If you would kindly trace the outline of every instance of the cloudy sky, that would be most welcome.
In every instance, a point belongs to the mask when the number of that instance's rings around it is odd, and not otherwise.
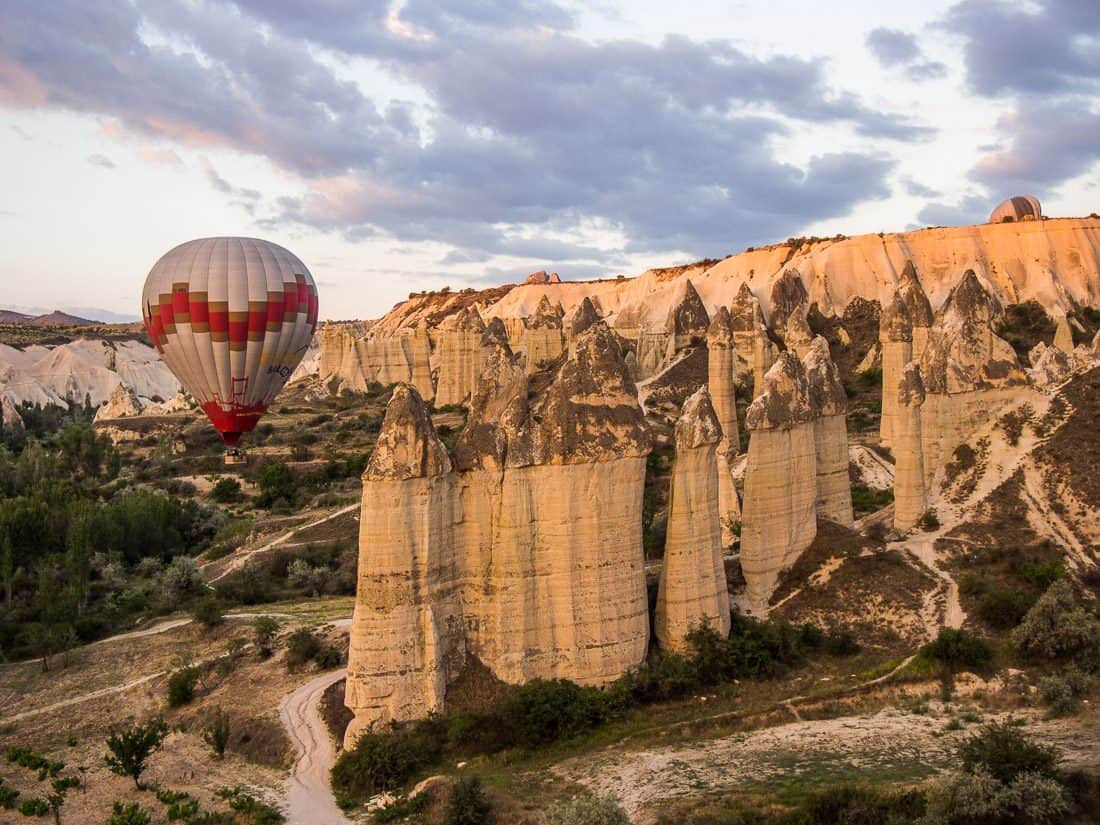
[[[0,306],[95,307],[136,317],[141,284],[155,259],[179,242],[206,235],[254,235],[284,244],[305,260],[320,285],[322,318],[374,317],[414,290],[499,284],[544,267],[571,278],[619,274],[726,254],[799,234],[849,234],[981,221],[1002,197],[1028,191],[1042,198],[1047,215],[1078,215],[1100,210],[1100,17],[1094,0],[880,2],[594,0],[5,0],[0,12]]]

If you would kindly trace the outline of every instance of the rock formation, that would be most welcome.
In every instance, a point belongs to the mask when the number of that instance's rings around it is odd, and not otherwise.
[[[614,334],[598,320],[580,333],[548,384],[529,398],[527,375],[505,343],[491,334],[485,336],[484,368],[471,398],[469,418],[455,448],[455,471],[409,390],[392,400],[375,455],[364,477],[361,571],[353,636],[354,668],[349,664],[348,705],[357,713],[348,743],[374,722],[417,716],[442,706],[446,683],[465,656],[475,656],[503,681],[521,682],[534,678],[568,678],[584,684],[606,684],[642,662],[648,645],[648,621],[642,553],[641,506],[649,439],[634,387]],[[386,545],[381,573],[375,575],[368,552]],[[405,685],[421,684],[423,698],[418,703],[406,699]],[[423,593],[444,606],[423,618]],[[411,633],[412,614],[434,635]],[[387,636],[381,640],[362,640],[360,628]],[[432,554],[420,553],[430,533]],[[405,485],[391,492],[394,477]]]
[[[1077,359],[1074,354],[1068,354],[1059,347],[1047,346],[1040,341],[1028,354],[1031,366],[1027,371],[1029,379],[1035,386],[1042,388],[1052,387],[1067,379],[1074,370]]]
[[[783,352],[766,374],[763,381],[764,391],[751,403],[746,416],[746,426],[751,430],[742,509],[741,560],[749,602],[756,608],[763,608],[774,590],[780,572],[791,565],[812,542],[816,534],[817,469],[812,406],[804,366],[793,353]]]
[[[595,306],[591,299],[586,296],[580,303],[575,311],[569,319],[568,326],[568,336],[570,343],[576,339],[585,331],[600,319]]]
[[[918,363],[910,362],[903,367],[899,381],[894,390],[896,414],[893,451],[895,459],[894,494],[894,527],[902,533],[914,528],[928,508],[923,461],[923,451],[921,437],[921,407],[925,399],[925,392]]]
[[[15,405],[6,394],[0,393],[0,429],[10,432],[23,432],[25,429],[25,425],[19,412]]]
[[[739,522],[741,517],[739,501],[733,477],[733,463],[740,449],[735,390],[735,355],[730,314],[724,306],[716,311],[707,332],[708,368],[708,391],[722,434],[716,452],[716,462],[718,477],[718,510],[723,533],[723,544],[728,544],[733,537],[730,527],[733,522]]]
[[[363,393],[373,386],[397,383],[408,383],[416,387],[422,398],[432,399],[434,395],[430,361],[431,346],[427,332],[423,327],[403,330],[392,336],[374,336],[363,324],[338,324],[326,323],[318,334],[320,345],[318,377],[331,391],[336,392],[346,389]]]
[[[995,413],[1002,396],[1001,389],[1024,383],[1025,378],[1011,345],[994,332],[1003,318],[1003,310],[999,302],[985,287],[972,270],[967,270],[936,315],[936,321],[921,359],[921,373],[926,394],[922,415],[922,441],[926,480],[930,480],[936,471],[979,423]]]
[[[486,330],[483,320],[475,307],[466,307],[456,315],[446,318],[439,328],[435,359],[438,365],[436,373],[435,407],[467,403],[475,391],[477,380],[482,368],[484,358],[482,338]]]
[[[557,272],[548,274],[544,269],[528,275],[524,282],[526,284],[554,284],[562,282]]]
[[[112,393],[105,404],[97,410],[94,420],[99,421],[140,415],[142,411],[142,404],[133,388],[120,383]]]
[[[349,745],[375,724],[421,717],[442,707],[447,680],[458,672],[464,658],[457,566],[451,533],[454,520],[455,480],[447,452],[435,432],[426,406],[415,389],[401,384],[393,393],[379,437],[364,477],[356,602],[351,631],[345,704],[355,714],[344,737]]]
[[[772,346],[767,334],[767,329],[763,313],[759,302],[745,283],[742,283],[730,309],[735,351],[739,360],[752,375],[753,398],[764,390],[764,374],[771,365],[772,360]]]
[[[1074,348],[1072,331],[1065,316],[1063,316],[1058,319],[1056,326],[1056,332],[1053,341],[1053,347],[1058,349],[1065,353],[1072,353]]]
[[[655,635],[664,649],[685,654],[692,649],[685,636],[704,622],[725,636],[730,630],[730,608],[719,529],[718,462],[716,447],[723,433],[706,388],[702,387],[687,399],[675,427],[675,463],[671,482],[668,523],[663,565],[660,576],[654,623]]]
[[[788,317],[783,337],[784,342],[788,349],[793,351],[800,358],[805,358],[814,339],[814,335],[808,323],[808,314],[809,308],[807,304],[803,303],[793,308]]]
[[[774,281],[771,292],[771,308],[769,316],[772,328],[777,331],[784,330],[792,313],[800,306],[809,304],[808,294],[798,271],[791,269],[786,269],[779,278]]]
[[[691,347],[699,346],[705,341],[710,320],[706,309],[698,293],[690,280],[684,280],[679,297],[669,312],[666,322],[666,332],[668,336],[667,361],[671,361],[675,354]]]
[[[919,361],[927,345],[929,332],[934,320],[930,302],[921,285],[912,262],[908,260],[899,279],[896,291],[889,301],[884,304],[880,319],[879,335],[883,384],[882,409],[880,423],[880,440],[884,446],[891,446],[893,426],[897,413],[897,395],[894,391],[905,367],[911,360]]]
[[[830,355],[828,341],[817,335],[809,346],[803,360],[814,419],[813,425],[816,454],[816,507],[818,516],[851,528],[854,523],[849,472],[848,442],[846,424],[848,408],[847,397],[839,372]]]
[[[541,299],[534,314],[526,318],[523,345],[526,361],[527,373],[533,373],[559,358],[564,349],[564,332],[560,308],[551,304],[545,294]]]

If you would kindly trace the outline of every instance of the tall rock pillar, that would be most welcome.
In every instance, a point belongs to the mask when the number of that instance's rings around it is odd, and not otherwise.
[[[437,348],[438,371],[434,401],[436,408],[456,404],[466,404],[476,390],[476,382],[482,368],[484,360],[482,337],[486,329],[484,322],[475,307],[468,307],[446,319],[440,326]]]
[[[345,746],[351,746],[361,734],[377,724],[419,718],[442,707],[447,678],[456,674],[464,658],[458,576],[453,541],[454,478],[447,452],[434,431],[427,408],[414,388],[400,384],[393,393],[371,461],[364,473],[356,602],[352,622],[345,703],[355,715],[345,734]]]
[[[717,449],[717,462],[719,515],[722,526],[724,545],[733,539],[728,525],[741,519],[740,507],[732,471],[735,458],[739,451],[739,433],[736,407],[735,384],[735,355],[731,322],[728,310],[723,306],[717,310],[707,332],[708,364],[708,388],[711,401],[721,429],[721,437]]]
[[[807,349],[803,362],[806,372],[811,404],[814,414],[814,430],[817,488],[816,506],[818,516],[851,528],[854,522],[849,473],[848,443],[846,426],[847,398],[837,367],[831,358],[828,343],[823,337],[817,335]]]
[[[687,399],[675,427],[676,456],[671,485],[668,525],[663,565],[660,577],[654,624],[655,634],[664,649],[682,653],[688,652],[687,633],[705,622],[725,636],[730,630],[729,601],[720,536],[716,446],[721,438],[722,431],[709,395],[704,386]]]
[[[899,294],[896,293],[880,314],[879,340],[881,345],[883,389],[880,424],[880,441],[885,446],[892,447],[895,424],[898,413],[898,406],[896,388],[906,364],[913,360],[913,329],[907,306]]]
[[[762,309],[758,300],[749,289],[746,283],[742,283],[730,309],[735,351],[739,360],[752,375],[753,397],[763,392],[765,374],[772,362],[772,346],[767,333],[767,329]]]
[[[901,377],[893,393],[897,403],[897,416],[895,430],[894,527],[903,533],[913,528],[928,508],[921,438],[921,407],[925,399],[925,392],[919,366],[911,362],[904,367]]]
[[[751,403],[746,416],[746,425],[751,431],[742,515],[741,560],[749,600],[756,608],[763,609],[775,588],[781,571],[791,565],[816,537],[817,474],[813,416],[805,368],[793,353],[783,352],[764,376],[764,391]]]

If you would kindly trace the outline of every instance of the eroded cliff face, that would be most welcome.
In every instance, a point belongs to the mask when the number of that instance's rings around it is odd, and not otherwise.
[[[666,321],[665,330],[669,338],[669,360],[677,353],[690,347],[697,346],[705,341],[710,319],[705,306],[690,279],[683,281],[678,299],[670,310]]]
[[[466,404],[476,390],[477,380],[483,366],[485,354],[482,343],[483,336],[486,330],[485,323],[476,307],[468,307],[443,322],[439,327],[434,358],[436,378],[435,407]]]
[[[1024,383],[1026,378],[1009,343],[997,335],[995,330],[1004,317],[1000,302],[986,288],[973,271],[966,271],[938,312],[920,363],[926,397],[921,417],[926,479],[930,479],[979,423],[996,414],[1009,390]]]
[[[348,705],[357,715],[348,743],[375,722],[418,717],[443,706],[446,687],[467,655],[475,656],[503,681],[522,682],[534,678],[568,678],[583,684],[606,684],[642,662],[649,640],[642,548],[641,507],[649,439],[632,380],[613,333],[598,319],[575,337],[572,354],[559,365],[546,387],[529,395],[528,375],[501,335],[484,335],[484,366],[471,399],[469,419],[456,444],[454,465],[433,431],[426,408],[411,387],[395,390],[372,461],[365,474],[359,586],[349,668]]]
[[[733,466],[739,450],[739,432],[737,416],[735,382],[736,359],[730,313],[724,306],[716,311],[707,332],[708,374],[707,387],[722,434],[716,450],[716,460],[718,479],[719,515],[724,546],[733,540],[731,525],[741,520],[740,504],[733,476]]]
[[[730,630],[730,606],[724,567],[719,521],[718,460],[716,448],[722,436],[722,429],[706,388],[702,387],[685,402],[675,428],[675,462],[671,484],[668,521],[663,566],[660,575],[653,630],[663,648],[680,653],[690,653],[691,647],[685,637],[697,627],[705,623],[725,636]]]
[[[345,704],[355,714],[344,738],[348,746],[373,726],[423,716],[442,707],[446,683],[460,670],[465,654],[461,622],[458,566],[450,531],[454,522],[455,478],[447,452],[434,431],[426,405],[414,388],[403,384],[395,389],[372,458],[364,475],[356,604],[352,620]]]
[[[746,426],[751,430],[742,509],[741,559],[748,601],[756,609],[763,609],[776,586],[780,572],[790,566],[811,543],[816,535],[817,474],[813,408],[806,373],[802,363],[793,353],[783,352],[764,376],[764,392],[756,397],[746,413]]]
[[[814,438],[816,453],[816,506],[818,516],[851,528],[854,522],[848,464],[848,445],[846,418],[848,410],[847,396],[837,367],[831,358],[828,343],[822,336],[815,336],[807,349],[803,360],[814,419]]]
[[[751,374],[752,393],[754,398],[763,391],[765,373],[774,360],[774,350],[767,334],[767,328],[760,302],[744,282],[735,296],[730,309],[735,351],[738,358],[738,374],[747,373]]]
[[[565,340],[562,318],[564,313],[559,305],[552,305],[547,297],[543,296],[538,305],[534,314],[524,320],[523,346],[525,357],[526,369],[529,374],[544,368],[559,358],[564,350]]]
[[[914,527],[928,508],[927,491],[925,480],[921,425],[921,409],[925,399],[925,392],[919,365],[913,361],[904,366],[896,386],[891,394],[895,401],[896,415],[894,431],[895,439],[893,452],[895,459],[894,494],[894,527],[900,532],[906,532]]]
[[[318,334],[320,349],[318,378],[335,393],[345,389],[362,392],[377,384],[408,383],[416,387],[421,397],[430,400],[435,396],[430,363],[431,346],[428,332],[422,327],[403,330],[395,336],[373,336],[366,324],[334,324],[326,323]]]
[[[935,321],[931,304],[922,287],[912,261],[907,261],[899,280],[898,287],[889,301],[884,304],[880,320],[880,340],[884,389],[880,427],[880,437],[884,446],[892,446],[895,421],[898,414],[897,399],[894,389],[900,380],[906,364],[914,360],[919,362],[927,346],[930,329]]]

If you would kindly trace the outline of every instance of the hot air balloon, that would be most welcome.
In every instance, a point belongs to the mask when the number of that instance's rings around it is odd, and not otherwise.
[[[141,301],[146,330],[167,366],[202,408],[227,445],[226,463],[244,460],[238,445],[242,434],[252,430],[299,363],[311,341],[318,319],[318,297],[315,283],[307,267],[290,251],[274,243],[252,238],[222,237],[191,240],[172,249],[157,261],[146,278]]]

